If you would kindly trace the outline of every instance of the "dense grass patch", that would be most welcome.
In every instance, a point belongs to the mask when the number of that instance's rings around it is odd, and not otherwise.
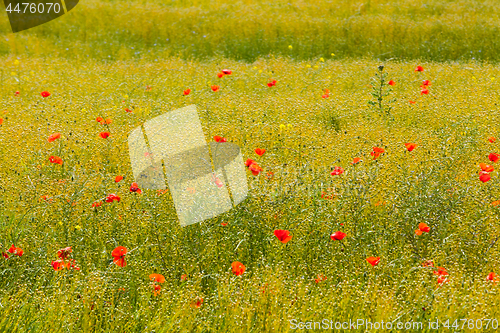
[[[241,331],[288,331],[290,320],[308,321],[362,319],[427,322],[431,319],[494,318],[498,315],[498,285],[485,279],[489,272],[498,272],[499,207],[491,204],[499,199],[498,171],[491,172],[491,180],[482,184],[478,175],[480,162],[490,163],[487,154],[499,152],[498,140],[490,144],[488,137],[498,137],[499,67],[477,63],[451,64],[403,62],[385,63],[387,78],[395,81],[389,98],[395,98],[390,115],[381,114],[368,104],[379,62],[368,61],[294,61],[281,58],[256,61],[250,64],[222,58],[207,62],[188,61],[172,58],[155,61],[121,61],[111,62],[17,57],[2,58],[0,94],[0,144],[0,253],[14,244],[25,251],[23,256],[0,261],[0,328],[4,331]],[[241,146],[245,157],[256,160],[265,169],[257,178],[248,173],[251,196],[234,211],[204,222],[181,229],[169,194],[146,190],[141,194],[129,192],[132,177],[126,139],[129,131],[152,117],[189,104],[197,104],[208,141],[218,134]],[[51,262],[57,259],[56,251],[70,245],[80,271],[54,271]],[[128,247],[127,266],[119,267],[113,263],[111,253],[116,246]],[[421,265],[429,259],[449,272],[447,283],[439,284],[432,268]],[[166,277],[159,296],[155,296],[148,276],[156,272]],[[276,229],[288,229],[294,237],[285,246],[272,233]],[[122,201],[90,207],[112,192],[120,196]],[[247,272],[237,277],[231,273],[231,262],[241,261]],[[430,226],[430,232],[417,237],[415,230],[422,221]],[[341,230],[348,235],[342,242],[330,240],[330,233]],[[368,256],[381,256],[381,262],[373,268],[365,261]],[[422,80],[430,79],[429,95],[421,95]],[[374,160],[370,153],[375,145],[386,152]],[[329,175],[335,165],[346,169],[340,176]],[[233,75],[216,77],[221,68],[233,69]],[[51,155],[61,156],[63,166],[48,162]],[[59,131],[63,137],[49,144],[48,136]],[[96,117],[111,118],[111,125],[96,123]],[[415,142],[418,147],[410,153],[403,144]],[[268,150],[261,158],[253,152],[258,147]],[[107,140],[98,136],[104,129],[112,134]],[[423,65],[425,72],[414,72],[416,65]],[[42,90],[52,93],[47,99],[40,96]],[[117,174],[126,177],[120,183],[114,181]],[[350,164],[356,156],[362,159],[357,165]],[[213,92],[210,85],[220,85],[220,91]],[[202,297],[201,308],[192,305]],[[328,279],[316,283],[319,274]],[[266,85],[276,79],[275,87]]]
[[[437,61],[476,59],[497,62],[500,58],[499,2],[492,0],[485,1],[465,0],[362,0],[306,1],[290,0],[268,1],[209,1],[203,0],[181,1],[109,1],[85,0],[65,16],[49,23],[15,35],[11,34],[6,15],[0,15],[0,54],[20,54],[70,57],[92,57],[101,59],[158,58],[173,55],[188,59],[202,59],[217,56],[249,61],[271,54],[289,56],[295,59],[328,58],[360,58],[369,56],[378,59],[423,59]]]

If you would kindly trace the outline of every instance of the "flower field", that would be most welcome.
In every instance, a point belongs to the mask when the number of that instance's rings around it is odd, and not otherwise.
[[[0,254],[0,332],[259,332],[322,331],[326,323],[364,320],[394,324],[387,332],[492,331],[500,318],[499,303],[500,259],[500,68],[497,64],[497,2],[401,0],[399,8],[391,0],[310,2],[219,1],[209,6],[205,0],[141,2],[87,0],[62,18],[18,34],[8,33],[8,20],[0,15]],[[170,190],[147,190],[133,177],[128,144],[129,133],[154,117],[191,105],[196,105],[206,141],[220,146],[231,142],[241,148],[249,189],[248,197],[235,208],[219,216],[181,228]],[[396,323],[423,323],[422,328],[397,328]],[[351,332],[379,331],[362,325]],[[439,331],[428,323],[439,321]]]
[[[439,318],[494,318],[498,313],[498,257],[500,184],[496,161],[500,152],[498,109],[499,68],[492,65],[401,62],[387,62],[381,71],[377,61],[298,61],[281,58],[242,63],[227,59],[199,62],[169,58],[152,63],[135,61],[106,63],[90,60],[70,63],[63,59],[3,58],[1,94],[0,243],[4,259],[0,261],[0,327],[2,331],[210,331],[289,331],[289,320],[354,319],[424,321]],[[249,197],[234,210],[201,223],[182,228],[178,222],[169,192],[139,189],[131,173],[126,137],[131,129],[158,115],[188,105],[197,104],[207,141],[233,142],[241,147],[248,169]],[[382,89],[381,113],[376,92]],[[219,75],[226,67],[232,73]]]

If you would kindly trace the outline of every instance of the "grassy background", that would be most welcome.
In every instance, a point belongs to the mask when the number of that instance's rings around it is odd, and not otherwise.
[[[485,279],[488,272],[500,273],[498,208],[490,204],[500,198],[497,170],[485,185],[478,180],[478,165],[492,152],[500,152],[499,142],[488,143],[488,136],[499,137],[500,68],[493,64],[497,58],[497,1],[359,1],[305,2],[105,1],[88,0],[58,20],[13,36],[4,15],[0,17],[0,119],[0,253],[14,244],[25,251],[23,256],[0,261],[0,332],[82,331],[154,332],[239,332],[290,331],[289,320],[309,321],[363,319],[400,322],[437,320],[499,318],[499,286]],[[128,192],[132,177],[126,138],[131,129],[162,113],[196,103],[207,140],[218,134],[241,146],[245,157],[257,160],[265,172],[256,178],[249,173],[250,197],[230,213],[184,228],[179,226],[170,196],[146,190],[141,196]],[[396,84],[390,93],[392,114],[387,118],[369,106],[374,75],[381,62]],[[57,250],[70,245],[81,271],[54,271],[51,266]],[[420,265],[428,259],[450,271],[449,282],[439,287],[431,270]],[[119,245],[128,247],[127,266],[121,269],[112,262],[111,251]],[[156,271],[166,277],[160,296],[154,296],[148,276]],[[111,193],[121,195],[122,201],[92,209],[91,204]],[[283,246],[272,233],[276,229],[290,229],[294,239]],[[230,264],[238,259],[248,270],[238,278],[231,273]],[[420,222],[428,223],[432,231],[417,238],[414,231]],[[328,237],[337,229],[347,233],[343,246]],[[429,95],[420,95],[420,83],[426,78],[432,82]],[[387,151],[374,162],[369,153],[375,145]],[[63,167],[48,162],[49,155],[60,155],[64,161]],[[364,260],[369,256],[381,256],[380,264],[373,268]],[[346,168],[344,175],[332,177],[329,172],[335,166]],[[95,122],[97,116],[113,119],[108,128]],[[233,69],[233,75],[219,78],[215,75],[223,68]],[[51,133],[62,132],[62,138],[50,144],[47,139]],[[413,141],[419,146],[409,154],[403,145]],[[322,190],[337,195],[332,201],[321,198]],[[201,296],[205,301],[199,309],[189,305]],[[268,149],[261,158],[252,151],[258,147]],[[104,129],[112,133],[108,140],[98,137]],[[425,67],[424,73],[413,72],[417,64]],[[354,167],[350,162],[358,156],[363,161]],[[120,184],[113,181],[116,175],[126,176]],[[215,94],[209,87],[215,83],[221,87]],[[328,278],[317,285],[318,273]],[[323,99],[324,89],[330,89],[330,98]],[[266,172],[274,172],[274,179],[265,179]],[[52,94],[46,99],[39,94],[45,90]],[[275,88],[265,85],[275,78]]]
[[[11,34],[6,15],[0,15],[0,54],[19,54],[73,57],[93,57],[103,59],[122,59],[173,55],[191,59],[222,56],[240,60],[252,61],[268,54],[290,56],[295,59],[327,58],[362,57],[409,59],[423,59],[436,61],[477,59],[497,62],[500,58],[499,2],[494,0],[477,1],[473,0],[359,0],[303,1],[299,0],[253,1],[213,1],[199,0],[177,1],[119,1],[82,0],[76,8],[60,19],[15,35]]]
[[[13,243],[25,250],[23,257],[0,261],[0,328],[5,331],[190,331],[288,331],[289,320],[356,319],[415,321],[493,318],[498,315],[498,286],[484,278],[490,271],[500,272],[497,241],[499,209],[490,204],[498,198],[500,186],[496,170],[489,183],[478,182],[478,162],[488,162],[487,154],[499,151],[498,143],[488,143],[487,136],[498,136],[498,68],[491,65],[422,63],[425,73],[414,73],[415,63],[386,63],[389,78],[395,81],[392,119],[383,117],[367,105],[378,61],[324,61],[260,60],[248,65],[227,59],[220,62],[192,62],[178,59],[118,62],[46,60],[3,58],[1,98],[3,124],[0,129],[1,249],[5,251]],[[155,115],[190,104],[197,104],[207,139],[220,134],[242,147],[245,158],[253,158],[276,176],[271,180],[249,175],[250,198],[228,214],[185,228],[180,228],[168,193],[159,197],[154,190],[138,195],[128,193],[132,178],[126,139],[130,130]],[[54,272],[50,264],[59,248],[71,245],[81,272]],[[432,270],[420,266],[428,258],[450,271],[450,282],[438,288]],[[128,266],[121,268],[112,263],[110,253],[119,244],[129,249]],[[153,296],[148,276],[155,271],[167,278],[160,296]],[[122,201],[93,210],[90,205],[110,193],[120,194]],[[274,229],[290,229],[294,238],[285,246],[272,235]],[[99,116],[112,118],[108,141],[97,135],[106,128],[94,121]],[[229,270],[235,259],[245,264],[248,272],[237,278]],[[419,86],[424,77],[432,82],[430,95],[420,96]],[[420,222],[429,223],[431,232],[417,238],[414,232]],[[337,229],[348,233],[343,245],[328,238]],[[386,148],[386,153],[374,162],[369,153],[374,145]],[[364,259],[368,256],[382,256],[381,263],[373,269]],[[64,167],[48,163],[48,156],[56,154],[64,159]],[[219,80],[215,74],[226,66],[235,72]],[[334,165],[347,169],[341,177],[328,174]],[[60,131],[64,137],[53,143],[46,142],[49,134]],[[321,199],[321,191],[337,192],[335,200]],[[189,306],[198,296],[205,300],[200,310]],[[407,153],[404,142],[417,142],[417,150]],[[256,146],[269,150],[262,158],[252,153]],[[364,160],[356,168],[349,163],[357,156]],[[38,93],[46,89],[53,94],[44,100]],[[328,279],[317,285],[314,280],[321,273]],[[332,92],[328,99],[320,98],[325,87]],[[214,94],[209,85],[218,83],[222,89]],[[116,185],[114,176],[124,174],[125,180]],[[272,77],[278,84],[271,89],[266,84]],[[193,90],[187,97],[181,93],[186,87]],[[180,283],[181,274],[187,274],[188,282]],[[53,201],[41,200],[44,194]]]

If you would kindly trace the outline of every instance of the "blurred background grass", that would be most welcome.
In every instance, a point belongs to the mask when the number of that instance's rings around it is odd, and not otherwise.
[[[271,54],[289,56],[295,59],[319,58],[370,57],[377,59],[418,59],[439,61],[476,59],[497,62],[500,58],[500,1],[450,0],[362,0],[301,1],[297,0],[253,1],[162,0],[158,1],[84,0],[75,9],[59,19],[17,34],[12,34],[6,15],[0,15],[0,54],[18,54],[73,57],[89,57],[109,59],[126,59],[136,57],[156,57],[172,55],[187,59],[219,56],[249,61]]]

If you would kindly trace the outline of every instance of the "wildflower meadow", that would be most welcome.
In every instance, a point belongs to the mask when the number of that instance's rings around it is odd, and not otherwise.
[[[490,332],[498,328],[499,312],[500,250],[500,129],[500,67],[491,59],[452,56],[452,39],[431,57],[418,52],[381,57],[369,52],[357,55],[329,40],[323,50],[303,50],[305,39],[261,35],[263,45],[254,40],[257,29],[246,20],[236,34],[247,52],[211,49],[224,42],[224,29],[210,31],[209,43],[185,37],[204,53],[203,57],[174,48],[154,49],[153,39],[171,33],[159,23],[149,30],[139,22],[149,8],[152,22],[169,13],[180,16],[179,30],[208,28],[188,18],[199,16],[209,4],[202,0],[181,4],[88,0],[54,22],[16,34],[9,33],[7,21],[2,17],[0,40],[0,320],[0,332],[291,332],[295,331]],[[129,133],[150,119],[189,105],[196,105],[206,141],[223,145],[231,142],[241,148],[249,190],[248,197],[230,211],[197,224],[180,226],[170,189],[143,189],[133,175],[127,140]],[[136,34],[125,37],[113,32],[122,21],[106,32],[100,22],[109,19],[112,5],[138,14],[132,20]],[[475,1],[463,1],[465,8],[447,1],[427,1],[436,12],[474,13],[477,22],[490,19],[492,12],[480,12]],[[376,15],[391,1],[360,1],[360,15]],[[258,10],[266,4],[246,2],[217,4],[217,8],[246,11]],[[417,3],[408,0],[397,14],[414,21]],[[61,29],[80,23],[89,20],[73,40]],[[344,14],[354,10],[348,1],[333,1]],[[284,10],[288,32],[295,27],[289,9]],[[104,46],[105,33],[117,43],[117,47]],[[367,326],[366,322],[384,323],[385,329]],[[494,54],[486,39],[483,54]],[[98,19],[96,5],[107,15]],[[483,43],[478,31],[472,40]],[[293,0],[293,6],[311,6]],[[459,29],[451,23],[442,29]]]

